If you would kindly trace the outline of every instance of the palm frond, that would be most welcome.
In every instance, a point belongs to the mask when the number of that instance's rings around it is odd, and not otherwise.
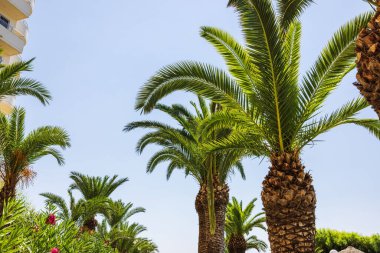
[[[235,83],[224,71],[209,65],[195,62],[181,62],[176,64],[167,66],[163,68],[150,79],[140,90],[136,102],[135,109],[139,110],[140,109],[145,113],[150,112],[157,103],[158,100],[175,91],[182,90],[190,91],[206,97],[218,103],[224,104],[234,108],[245,107],[247,99],[240,91],[240,88]]]
[[[312,0],[277,0],[277,4],[279,15],[279,19],[280,25],[284,31],[287,31],[288,29],[294,21],[298,20],[299,17],[307,7],[311,5],[314,1]]]
[[[315,115],[321,107],[326,99],[342,80],[347,73],[352,70],[355,65],[355,41],[359,32],[368,22],[372,16],[372,13],[365,13],[353,19],[343,26],[337,31],[324,49],[311,69],[306,74],[303,79],[300,100],[301,113],[298,119],[299,123],[297,129],[305,122]]]
[[[212,27],[201,27],[201,36],[211,43],[224,59],[231,75],[233,76],[244,92],[245,94],[249,95],[253,93],[253,85],[256,81],[255,80],[257,73],[257,69],[251,62],[250,56],[247,50],[228,33],[220,29]]]

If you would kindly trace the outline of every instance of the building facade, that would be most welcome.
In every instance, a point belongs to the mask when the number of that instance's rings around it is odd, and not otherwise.
[[[34,0],[0,0],[0,48],[2,51],[0,57],[0,64],[10,64],[21,60],[20,54],[21,55],[26,44],[27,43],[28,27],[26,20],[32,13],[34,4]],[[14,101],[14,97],[7,97],[0,100],[0,111],[4,113],[10,113],[12,109]]]

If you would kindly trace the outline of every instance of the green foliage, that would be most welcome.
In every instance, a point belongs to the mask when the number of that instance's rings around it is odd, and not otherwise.
[[[360,98],[347,103],[331,113],[320,117],[325,101],[338,86],[347,73],[355,67],[355,41],[359,32],[372,17],[372,13],[364,13],[348,22],[338,30],[324,48],[313,65],[304,76],[300,76],[300,49],[302,25],[299,20],[301,13],[314,1],[310,0],[229,0],[228,6],[234,7],[239,17],[245,44],[241,44],[226,32],[217,28],[201,27],[201,35],[219,52],[226,62],[228,72],[203,63],[191,62],[182,62],[163,67],[145,83],[138,94],[135,108],[146,113],[151,111],[162,98],[176,91],[189,91],[221,105],[226,110],[218,111],[202,124],[201,128],[205,131],[212,129],[227,128],[235,130],[225,138],[221,138],[206,145],[208,151],[235,151],[257,156],[268,156],[273,153],[298,151],[310,144],[323,133],[343,124],[354,124],[365,128],[380,139],[380,124],[373,119],[356,119],[357,114],[370,105]]]
[[[68,191],[70,200],[68,205],[61,196],[50,193],[41,193],[46,199],[46,204],[52,206],[56,215],[63,220],[62,224],[73,224],[76,229],[80,231],[78,238],[92,249],[88,252],[103,253],[113,252],[118,253],[151,253],[158,252],[157,246],[150,240],[139,235],[147,229],[145,227],[137,223],[130,224],[128,220],[130,217],[138,213],[145,212],[144,208],[138,207],[134,208],[132,203],[125,204],[120,200],[114,201],[109,196],[115,189],[127,181],[127,177],[117,180],[117,175],[111,178],[107,176],[103,177],[92,177],[73,172],[72,171],[71,178],[74,182]],[[73,198],[72,189],[77,189],[82,193],[82,197],[77,201]],[[87,221],[96,221],[95,227],[91,228],[87,226]],[[95,219],[99,214],[104,217],[100,225]]]
[[[59,221],[54,225],[47,223],[46,221],[49,215],[55,212],[51,209],[40,213],[30,212],[26,213],[24,221],[21,225],[30,230],[28,247],[32,253],[44,253],[48,252],[53,248],[58,248],[62,253],[66,252],[68,253],[92,251],[93,246],[90,241],[82,240],[78,226],[73,222],[69,220],[65,220]]]
[[[229,175],[233,174],[235,170],[239,172],[244,179],[245,177],[244,170],[240,161],[245,153],[234,151],[230,152],[226,151],[222,154],[212,154],[204,151],[204,145],[211,142],[229,135],[231,131],[228,127],[216,130],[206,131],[200,127],[212,114],[223,109],[218,105],[211,102],[208,108],[205,101],[202,97],[198,97],[199,107],[196,103],[190,102],[197,114],[192,113],[183,106],[178,104],[170,106],[159,104],[155,105],[154,109],[165,113],[172,117],[178,123],[179,127],[175,127],[156,121],[141,121],[133,122],[124,127],[124,131],[130,131],[137,128],[153,129],[152,131],[144,135],[138,142],[136,150],[140,153],[150,144],[157,144],[163,148],[155,153],[148,162],[147,168],[147,172],[153,172],[159,163],[169,162],[167,169],[167,178],[169,179],[175,169],[184,170],[186,176],[189,175],[195,178],[200,185],[207,186],[208,200],[208,205],[210,216],[210,229],[213,234],[215,228],[214,193],[214,179],[217,178],[220,183],[225,183]],[[194,73],[189,64],[182,65],[189,74]],[[204,71],[211,71],[205,67]]]
[[[79,227],[73,222],[69,220],[57,220],[54,225],[47,222],[47,218],[55,212],[54,208],[48,207],[45,211],[37,212],[27,207],[24,202],[18,199],[13,199],[4,206],[3,212],[0,218],[0,252],[15,253],[45,253],[50,252],[52,248],[58,248],[61,253],[83,253],[88,252],[107,253],[111,253],[115,252],[112,248],[108,246],[95,235],[91,235],[87,233],[81,233]]]
[[[109,197],[115,190],[123,184],[128,181],[128,178],[123,178],[117,179],[119,175],[115,175],[112,177],[107,176],[101,177],[95,177],[82,174],[78,172],[71,172],[70,178],[74,181],[70,186],[70,190],[77,190],[83,195],[84,199],[89,200],[93,198],[105,197]]]
[[[239,202],[234,196],[231,201],[228,205],[227,208],[225,229],[226,235],[226,244],[228,245],[231,236],[244,236],[246,239],[248,249],[254,249],[260,252],[266,250],[267,246],[265,242],[258,239],[255,235],[248,236],[254,228],[258,228],[266,231],[265,224],[265,217],[263,212],[253,214],[255,206],[256,198],[249,202],[247,206],[243,207],[242,201]]]
[[[28,235],[30,232],[25,227],[20,224],[20,221],[26,211],[23,201],[19,200],[12,200],[7,203],[4,207],[3,211],[0,217],[0,252],[14,253],[23,252],[28,252],[27,247],[29,240]]]
[[[21,108],[15,108],[10,116],[6,116],[0,113],[0,148],[1,158],[0,177],[4,184],[3,188],[0,195],[0,201],[6,201],[16,195],[16,186],[27,186],[33,179],[36,174],[31,167],[34,163],[43,157],[48,156],[54,157],[60,165],[64,164],[64,158],[58,148],[64,149],[70,146],[70,139],[68,133],[63,129],[59,127],[49,126],[40,127],[25,135],[25,110]]]
[[[36,98],[43,104],[48,104],[51,99],[51,96],[48,90],[39,82],[32,79],[26,78],[20,78],[20,74],[23,72],[32,71],[32,63],[34,59],[30,59],[32,60],[18,62],[8,65],[0,65],[0,98],[3,98],[5,96],[10,96],[27,95],[32,96]]]
[[[328,252],[333,249],[340,251],[350,246],[367,253],[380,253],[380,235],[376,234],[371,236],[363,236],[357,233],[349,232],[344,232],[335,230],[327,229],[318,229],[316,237],[316,246],[323,252]]]

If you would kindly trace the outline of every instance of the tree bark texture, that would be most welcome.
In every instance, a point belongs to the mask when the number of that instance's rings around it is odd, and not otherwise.
[[[216,225],[215,232],[213,235],[210,233],[210,229],[208,229],[208,242],[207,253],[224,253],[225,247],[224,233],[226,213],[227,205],[229,201],[229,189],[228,185],[224,183],[220,183],[219,179],[216,176],[214,180],[215,208]]]
[[[353,84],[358,88],[360,92],[372,106],[380,119],[380,7],[377,7],[376,13],[368,24],[366,28],[362,29],[356,42],[356,51],[357,75],[356,75],[358,82]],[[376,3],[380,6],[380,0]]]
[[[263,182],[262,199],[266,216],[270,245],[272,253],[314,253],[315,247],[315,233],[316,235],[315,220],[316,196],[312,182],[312,178],[310,174],[305,172],[305,168],[301,163],[298,152],[291,153],[273,154],[271,157],[271,166],[268,174]]]
[[[196,197],[195,204],[195,208],[198,215],[199,225],[198,246],[198,253],[207,253],[208,232],[209,226],[207,196],[207,190],[206,185],[202,185],[204,186],[201,186],[199,191]]]
[[[0,192],[0,216],[2,216],[4,206],[8,201],[16,196],[16,183],[15,179],[12,179],[12,178],[6,181],[5,180],[3,187]]]
[[[231,253],[245,253],[247,249],[247,244],[245,239],[243,235],[232,235],[229,240],[228,243],[228,252]]]

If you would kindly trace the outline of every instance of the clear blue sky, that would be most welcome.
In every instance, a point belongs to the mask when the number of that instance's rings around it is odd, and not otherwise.
[[[33,186],[24,191],[36,208],[43,208],[43,198],[38,195],[42,192],[51,192],[65,196],[69,184],[68,173],[73,170],[92,175],[118,174],[129,177],[130,181],[118,190],[113,196],[146,208],[147,212],[134,218],[149,228],[146,235],[153,239],[163,253],[195,253],[197,243],[197,217],[193,207],[198,185],[190,178],[186,178],[180,173],[175,173],[168,183],[165,178],[165,166],[161,166],[154,174],[145,175],[146,161],[155,149],[150,147],[141,157],[134,152],[136,142],[143,132],[137,131],[127,134],[121,131],[126,123],[145,118],[167,120],[164,116],[156,113],[142,117],[133,107],[138,89],[159,67],[181,60],[198,60],[224,67],[222,60],[211,46],[198,36],[200,26],[205,25],[221,27],[241,39],[237,17],[232,9],[226,9],[226,1],[216,0],[142,0],[138,1],[120,0],[92,0],[36,1],[35,10],[31,19],[29,41],[24,53],[24,60],[36,56],[34,72],[28,75],[43,82],[53,94],[54,99],[50,106],[44,108],[35,100],[28,98],[19,98],[16,103],[27,108],[27,130],[46,124],[63,126],[70,133],[73,147],[63,153],[67,164],[61,168],[51,158],[46,158],[33,165],[38,174]],[[344,126],[321,137],[324,141],[303,152],[303,162],[313,175],[318,198],[317,226],[359,232],[365,234],[380,232],[380,209],[378,180],[380,176],[379,163],[380,142],[360,128]],[[358,0],[316,0],[314,5],[303,15],[303,36],[302,57],[303,71],[309,67],[331,35],[342,24],[357,14],[369,9],[368,5]],[[236,196],[246,202],[254,197],[259,197],[261,184],[268,167],[268,161],[244,160],[248,177],[245,182],[236,176],[231,178],[231,195]],[[350,74],[327,105],[330,110],[359,94],[352,84],[355,74]],[[188,101],[192,96],[182,93],[177,93],[164,100],[168,103]],[[369,110],[363,116],[376,116]]]

